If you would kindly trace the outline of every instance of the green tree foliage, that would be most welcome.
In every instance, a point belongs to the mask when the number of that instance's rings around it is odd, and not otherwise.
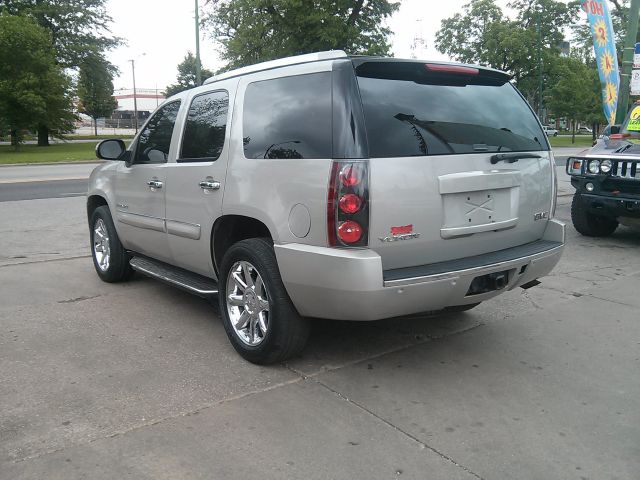
[[[108,0],[1,0],[0,5],[0,14],[28,17],[50,33],[50,42],[55,52],[55,59],[58,64],[65,68],[78,69],[86,57],[103,54],[103,52],[120,44],[122,40],[109,35],[109,25],[113,19],[108,15],[105,5]],[[49,130],[55,129],[54,124],[40,123],[38,130],[38,144],[42,146],[48,145]]]
[[[115,37],[109,36],[109,25],[112,20],[105,9],[106,0],[1,0],[0,5],[0,12],[12,15],[31,17],[42,27],[48,30],[51,35],[51,40],[56,53],[57,62],[66,68],[74,68],[79,67],[83,59],[87,56],[101,53],[120,44],[121,40]]]
[[[465,5],[462,12],[441,21],[441,29],[436,34],[435,46],[441,52],[458,61],[485,65],[509,72],[513,77],[519,88],[532,103],[537,103],[538,77],[538,49],[539,45],[544,66],[551,65],[559,56],[558,46],[563,39],[563,31],[574,22],[578,11],[578,5],[574,3],[567,4],[558,0],[514,0],[508,5],[518,14],[513,18],[508,18],[494,0],[471,0],[469,4]],[[545,77],[548,77],[548,71],[544,71]],[[537,25],[541,25],[539,33]]]
[[[61,133],[71,130],[75,117],[72,111],[71,82],[56,62],[48,32],[39,26],[29,18],[0,14],[0,121],[10,132],[12,143],[18,148],[24,130],[37,128],[44,125]]]
[[[391,49],[388,39],[390,30],[384,26],[384,21],[399,8],[399,2],[383,0],[211,0],[204,6],[203,25],[211,31],[214,40],[220,41],[222,58],[227,62],[225,69],[240,67],[263,61],[294,55],[334,49],[341,49],[354,54],[387,55]]]
[[[197,86],[196,77],[196,57],[190,52],[188,52],[183,61],[177,66],[178,74],[176,83],[168,86],[164,93],[168,97],[180,92],[184,91]],[[214,75],[212,71],[203,68],[201,70],[201,76],[203,80]]]
[[[114,88],[112,79],[113,73],[113,66],[102,57],[97,55],[93,56],[85,57],[80,66],[77,87],[77,94],[79,99],[78,108],[79,112],[84,113],[93,119],[95,136],[97,136],[97,119],[100,118],[110,116],[117,106],[117,102],[113,96]]]
[[[570,120],[573,136],[572,142],[575,142],[575,131],[578,121],[590,120],[593,124],[597,118],[603,119],[601,97],[599,93],[599,82],[593,66],[590,67],[577,58],[558,58],[554,66],[554,82],[548,93],[547,99],[548,105],[555,115]],[[600,110],[599,117],[596,110]]]

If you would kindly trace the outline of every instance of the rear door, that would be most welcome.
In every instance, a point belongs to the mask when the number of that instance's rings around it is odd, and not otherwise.
[[[371,212],[369,246],[381,255],[384,269],[388,269],[427,264],[486,253],[532,242],[542,238],[550,212],[553,190],[552,161],[547,140],[533,112],[503,73],[474,68],[400,61],[362,61],[356,61],[356,73],[362,100],[369,147]]]
[[[167,174],[166,207],[166,226],[173,264],[207,276],[215,276],[211,255],[211,235],[213,223],[221,215],[228,157],[228,146],[227,125],[230,125],[229,110],[229,99],[234,97],[237,80],[235,79],[212,85],[211,91],[199,92],[190,99],[184,120],[178,158],[175,163],[168,165]]]

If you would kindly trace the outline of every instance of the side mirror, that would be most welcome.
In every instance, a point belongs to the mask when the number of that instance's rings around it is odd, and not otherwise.
[[[119,160],[126,150],[126,147],[124,141],[120,139],[106,139],[97,144],[95,151],[97,158],[107,160]]]
[[[610,128],[610,134],[616,134],[620,133],[621,127],[621,125],[612,125]]]

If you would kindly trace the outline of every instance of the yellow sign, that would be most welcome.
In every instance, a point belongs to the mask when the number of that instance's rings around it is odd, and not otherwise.
[[[640,131],[640,106],[635,106],[631,113],[626,129],[629,131]]]

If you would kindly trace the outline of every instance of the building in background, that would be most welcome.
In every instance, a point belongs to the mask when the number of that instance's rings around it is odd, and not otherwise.
[[[119,105],[110,118],[105,119],[104,127],[111,128],[134,128],[134,100],[133,89],[119,89],[114,91],[114,97]],[[138,117],[138,124],[140,127],[150,115],[165,98],[165,97],[159,89],[136,88],[136,98]]]

